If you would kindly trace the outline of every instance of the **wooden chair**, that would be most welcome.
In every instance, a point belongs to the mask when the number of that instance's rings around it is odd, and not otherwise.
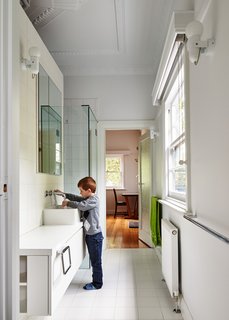
[[[114,218],[116,218],[116,215],[119,214],[125,214],[123,215],[127,214],[127,205],[126,201],[118,200],[117,197],[116,189],[114,187],[113,189],[115,201],[115,209]],[[126,211],[118,212],[118,207],[126,207]]]

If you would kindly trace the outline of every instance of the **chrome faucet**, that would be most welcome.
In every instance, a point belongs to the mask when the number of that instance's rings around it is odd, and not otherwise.
[[[55,208],[58,208],[59,206],[57,200],[57,196],[61,196],[65,199],[66,198],[65,194],[58,192],[53,191],[52,194],[54,198],[54,202]]]

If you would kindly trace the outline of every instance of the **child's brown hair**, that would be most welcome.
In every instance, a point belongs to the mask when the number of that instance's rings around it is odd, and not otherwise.
[[[91,190],[93,194],[96,190],[96,181],[91,177],[84,177],[86,178],[82,178],[78,183],[78,187],[80,187],[84,190],[86,190],[91,189]]]

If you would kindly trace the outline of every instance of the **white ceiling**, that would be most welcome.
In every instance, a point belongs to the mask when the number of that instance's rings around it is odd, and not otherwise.
[[[165,38],[172,12],[176,9],[177,0],[21,0],[24,4],[25,10],[49,50],[62,71],[64,75],[116,75],[149,74],[155,76],[159,64]]]

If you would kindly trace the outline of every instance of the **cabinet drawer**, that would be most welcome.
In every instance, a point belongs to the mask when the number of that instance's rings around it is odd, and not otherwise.
[[[56,283],[57,283],[63,279],[68,277],[68,274],[72,274],[72,273],[77,271],[82,261],[84,255],[83,242],[83,230],[81,229],[67,242],[65,244],[62,248],[63,249],[58,250],[59,252],[56,252],[56,255],[53,261],[53,284],[55,287]],[[69,246],[69,250],[67,250],[65,254],[67,257],[69,251],[70,251],[71,266],[67,272],[68,273],[64,274],[62,259],[62,255],[60,252],[61,251],[63,250]],[[65,269],[67,269],[68,265],[68,259],[65,259]]]
[[[85,254],[84,246],[83,233],[83,229],[81,229],[63,246],[62,250],[69,246],[69,249],[65,251],[65,264],[63,268],[62,254],[57,252],[53,262],[53,271],[52,284],[53,288],[52,293],[53,293],[52,300],[52,304],[53,308],[55,308],[71,282],[75,274],[79,268],[81,264]],[[70,256],[71,264],[70,269],[69,267],[68,254],[68,250],[70,252]],[[67,270],[66,274],[63,272]]]

